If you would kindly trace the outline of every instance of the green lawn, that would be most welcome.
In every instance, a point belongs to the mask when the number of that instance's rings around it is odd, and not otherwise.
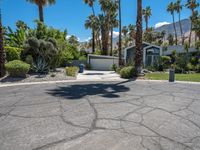
[[[175,80],[178,81],[187,81],[196,82],[200,82],[200,75],[199,73],[197,74],[175,74]],[[146,79],[155,80],[169,80],[169,74],[167,73],[148,73],[150,74],[146,74],[145,77]]]

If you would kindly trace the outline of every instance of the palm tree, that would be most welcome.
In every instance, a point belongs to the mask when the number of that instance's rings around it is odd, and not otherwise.
[[[199,39],[200,41],[200,14],[197,19],[194,21],[193,26],[193,31],[195,31],[197,35],[197,36]]]
[[[135,67],[137,75],[141,74],[142,64],[143,53],[142,48],[142,31],[143,33],[142,28],[142,0],[137,0],[137,20],[136,27],[137,25],[136,38],[136,42],[135,40],[136,44],[135,42],[136,46],[135,59]]]
[[[128,26],[129,31],[129,35],[130,41],[134,42],[132,41],[134,41],[136,37],[135,26],[131,24]]]
[[[122,64],[122,32],[121,17],[121,0],[118,0],[118,4],[119,18],[119,42],[118,46],[119,50],[119,66],[123,65]]]
[[[192,32],[193,22],[196,20],[194,19],[195,13],[195,9],[199,7],[199,3],[195,0],[188,0],[186,5],[185,6],[189,9],[191,10],[192,14],[190,18],[191,20],[191,25],[189,39],[189,46],[191,46],[191,40]]]
[[[166,31],[164,29],[161,33],[162,39],[163,37],[163,42],[165,42]]]
[[[95,16],[95,12],[94,7],[95,0],[84,0],[85,4],[87,4],[90,8],[91,6],[92,10],[93,16]],[[94,28],[90,28],[92,29],[92,51],[94,54],[95,50],[95,46],[96,48],[95,41],[95,29]]]
[[[175,4],[175,11],[178,13],[179,17],[179,24],[181,33],[182,41],[182,45],[184,45],[184,38],[182,26],[181,21],[181,11],[183,7],[183,5],[181,5],[181,0],[177,0]]]
[[[95,16],[94,6],[95,0],[84,0],[85,4],[86,4],[90,7],[92,8],[93,15]]]
[[[104,45],[101,46],[105,49],[102,51],[107,51],[106,54],[106,55],[108,54],[109,40],[109,36],[111,24],[111,20],[112,14],[116,12],[118,6],[117,5],[116,1],[114,0],[99,0],[99,2],[101,6],[101,10],[102,10],[104,14],[103,14],[106,20],[104,30],[105,34]]]
[[[39,13],[39,17],[41,22],[44,22],[43,9],[44,6],[51,5],[55,4],[56,0],[26,0],[26,1],[36,4],[38,7]]]
[[[148,25],[149,19],[152,14],[150,6],[146,7],[144,10],[143,8],[143,12],[142,12],[145,20],[146,26],[146,31],[148,31]]]
[[[170,12],[172,16],[173,20],[173,25],[175,33],[175,37],[176,41],[175,41],[177,46],[178,42],[177,33],[176,29],[175,20],[174,11],[175,13],[175,6],[173,2],[170,2],[167,9],[167,12]]]
[[[4,76],[6,72],[5,71],[5,53],[3,45],[3,32],[2,28],[1,13],[1,9],[0,11],[0,77],[3,77]]]
[[[111,14],[110,28],[110,34],[111,32],[110,41],[110,56],[112,56],[113,52],[113,28],[118,27],[118,20],[116,19],[117,17],[117,13],[115,12],[113,12],[112,16]]]
[[[109,33],[107,33],[107,26],[106,28],[107,22],[107,18],[104,14],[100,14],[98,17],[99,25],[100,25],[101,37],[102,53],[103,55],[107,55],[108,45],[108,41],[109,35],[108,37]]]
[[[127,47],[128,45],[127,37],[128,31],[128,30],[127,26],[123,26],[122,31],[122,32],[124,36],[125,42],[124,46]]]
[[[86,21],[85,22],[85,28],[87,29],[91,28],[89,29],[92,29],[92,51],[94,54],[95,50],[95,36],[96,22],[96,17],[94,15],[90,15]]]

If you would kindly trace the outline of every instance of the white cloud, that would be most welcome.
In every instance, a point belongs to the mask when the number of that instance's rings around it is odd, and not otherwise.
[[[167,25],[171,23],[164,21],[166,22],[158,22],[155,26],[155,28],[158,28],[164,25]]]
[[[89,37],[87,37],[89,38],[82,40],[86,42],[91,40],[93,38]]]
[[[68,39],[73,35],[68,35],[67,34],[66,39]],[[77,38],[77,39],[80,43],[80,38],[78,37]]]
[[[66,39],[69,39],[71,36],[72,35],[68,35],[67,34]]]
[[[119,32],[115,31],[113,31],[113,38],[115,38],[119,36]]]

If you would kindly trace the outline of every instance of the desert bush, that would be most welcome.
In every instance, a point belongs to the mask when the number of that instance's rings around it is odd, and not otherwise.
[[[111,66],[111,70],[115,71],[116,73],[117,68],[118,68],[116,64],[114,64]]]
[[[28,72],[30,68],[30,65],[22,61],[18,60],[16,60],[8,62],[5,66],[7,71],[8,71],[9,75],[13,77],[25,77]]]
[[[79,61],[86,61],[87,59],[87,57],[83,55],[84,56],[81,56],[79,57]]]
[[[33,57],[30,55],[28,55],[25,60],[26,63],[31,65],[32,67],[33,63]]]
[[[102,53],[102,51],[101,50],[97,50],[93,53],[96,55],[101,55]]]
[[[67,67],[65,69],[66,71],[66,75],[69,76],[76,77],[77,73],[78,73],[79,69],[78,67]]]
[[[196,67],[198,73],[200,73],[200,65],[199,63]]]
[[[132,77],[136,74],[135,68],[132,66],[127,66],[129,67],[125,67],[121,69],[120,74],[121,77],[124,78],[128,79]]]
[[[6,55],[6,59],[8,62],[11,61],[16,60],[20,60],[20,57],[22,49],[19,48],[6,46],[5,49]]]
[[[55,39],[50,38],[52,39],[44,40],[39,39],[32,37],[34,38],[30,38],[26,41],[25,48],[25,52],[27,55],[31,55],[33,59],[34,69],[34,71],[38,72],[38,70],[42,73],[41,71],[44,70],[44,69],[41,69],[41,67],[44,68],[44,66],[49,66],[48,67],[49,69],[52,68],[53,68],[57,65],[55,65],[56,61],[55,58],[57,55],[58,51]],[[46,71],[48,72],[49,70],[48,71],[45,69],[45,73]],[[38,66],[39,68],[37,68]],[[46,69],[47,67],[45,67]]]

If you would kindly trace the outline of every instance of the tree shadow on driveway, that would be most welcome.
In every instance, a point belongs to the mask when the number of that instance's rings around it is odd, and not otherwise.
[[[68,99],[80,99],[85,97],[86,96],[90,96],[99,95],[103,97],[111,98],[115,98],[120,97],[119,93],[126,92],[130,90],[128,86],[127,88],[126,86],[119,83],[108,83],[110,84],[104,83],[106,84],[100,83],[93,83],[89,84],[81,84],[65,85],[67,86],[62,85],[56,88],[57,89],[48,90],[47,93],[53,96],[58,97],[62,97]]]

